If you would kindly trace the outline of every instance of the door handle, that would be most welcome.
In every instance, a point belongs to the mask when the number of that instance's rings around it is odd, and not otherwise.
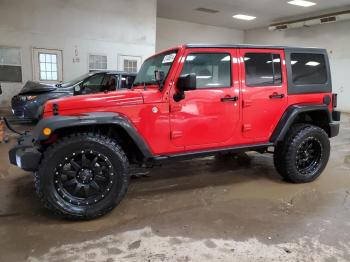
[[[238,101],[239,98],[236,96],[232,97],[227,97],[221,98],[221,102],[228,102],[233,101],[234,102]]]
[[[285,95],[283,94],[279,94],[276,92],[269,96],[270,98],[271,99],[280,99],[284,98]]]

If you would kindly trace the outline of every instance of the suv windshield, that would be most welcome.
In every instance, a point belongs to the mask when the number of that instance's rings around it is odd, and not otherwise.
[[[146,60],[143,64],[138,74],[137,75],[133,85],[134,86],[144,85],[157,84],[157,82],[155,78],[155,71],[163,71],[164,73],[165,78],[166,78],[175,58],[177,53],[177,50],[173,50],[168,52],[157,55]]]
[[[73,86],[82,81],[90,76],[94,74],[95,73],[89,73],[85,74],[75,79],[64,83],[58,84],[57,85],[58,87],[63,88],[69,87]]]

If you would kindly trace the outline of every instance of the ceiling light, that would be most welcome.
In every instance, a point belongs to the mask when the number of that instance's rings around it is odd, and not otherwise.
[[[320,65],[320,63],[315,61],[310,61],[305,64],[308,66],[313,66],[314,67]]]
[[[316,3],[308,1],[302,0],[292,0],[294,1],[290,1],[287,3],[294,5],[305,7],[308,7],[316,5]]]
[[[247,15],[239,14],[235,15],[234,14],[233,18],[237,19],[250,21],[256,19],[256,17]]]

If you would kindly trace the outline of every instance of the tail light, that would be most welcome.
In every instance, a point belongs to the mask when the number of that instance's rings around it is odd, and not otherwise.
[[[332,94],[332,104],[333,108],[336,108],[337,106],[337,94]]]

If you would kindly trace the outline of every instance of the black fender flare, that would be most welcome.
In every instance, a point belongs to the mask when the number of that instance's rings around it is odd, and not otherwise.
[[[105,125],[116,125],[124,129],[134,142],[141,152],[146,159],[149,159],[153,157],[153,155],[149,147],[143,138],[139,134],[137,130],[133,124],[124,116],[117,113],[105,112],[94,112],[81,115],[73,116],[69,116],[57,115],[40,120],[36,126],[33,132],[33,139],[36,141],[46,141],[49,137],[43,134],[43,128],[50,128],[53,134],[57,130],[65,128],[82,126]]]
[[[332,121],[332,117],[327,105],[323,104],[316,104],[318,105],[312,104],[313,105],[307,104],[302,105],[298,104],[300,105],[292,105],[288,107],[282,116],[270,138],[270,142],[275,143],[282,141],[295,120],[300,114],[308,112],[313,112],[318,111],[325,112],[328,118],[324,120],[330,125]]]

